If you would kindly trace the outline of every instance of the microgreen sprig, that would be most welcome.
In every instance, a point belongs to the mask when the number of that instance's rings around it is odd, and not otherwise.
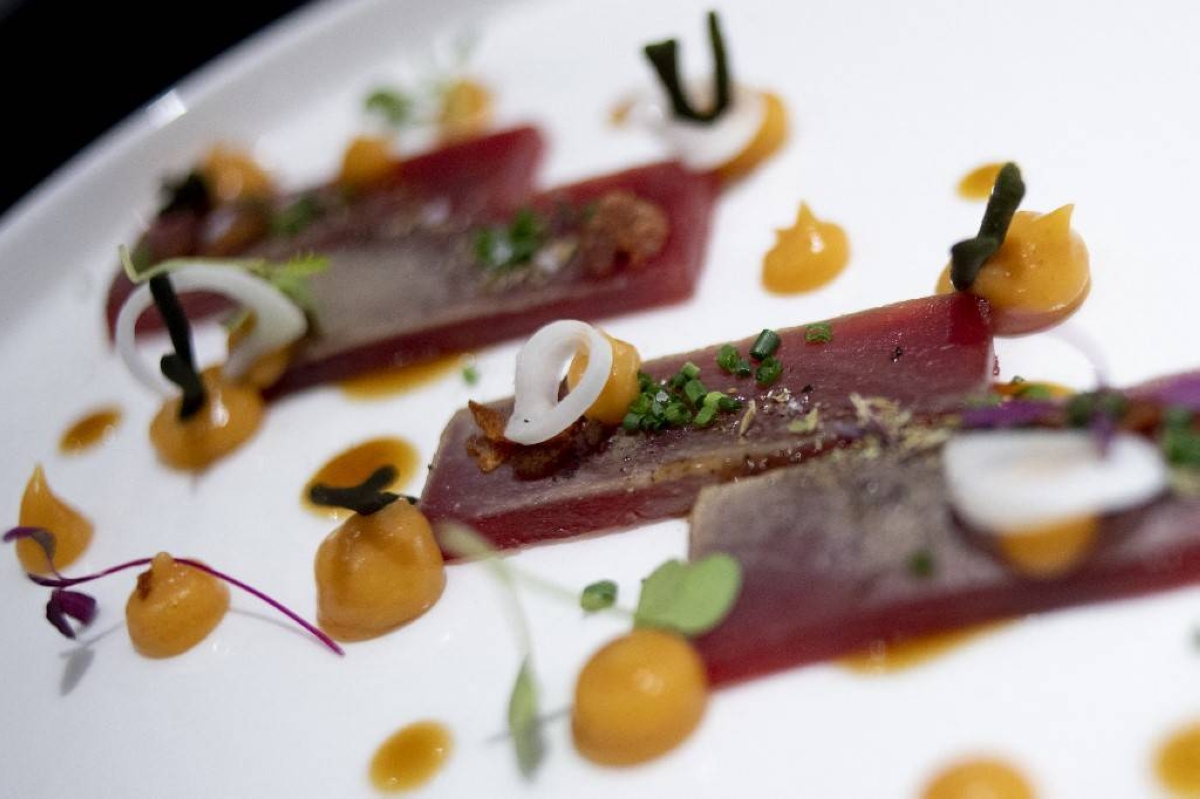
[[[678,40],[672,39],[646,45],[644,51],[669,97],[675,117],[699,123],[712,123],[726,111],[732,100],[732,84],[725,45],[717,13],[710,11],[707,16],[708,30],[714,65],[713,82],[713,104],[707,111],[698,110],[687,96],[679,70],[679,49]]]
[[[1019,168],[1012,162],[1005,164],[998,173],[978,233],[975,237],[958,242],[951,249],[951,282],[956,290],[965,291],[971,287],[986,261],[998,251],[1004,240],[1013,217],[1026,192]]]
[[[94,620],[98,607],[95,598],[81,592],[64,590],[127,570],[147,566],[153,562],[154,558],[140,558],[116,565],[95,573],[78,577],[65,577],[51,566],[52,576],[27,573],[27,577],[36,584],[53,589],[46,610],[47,619],[66,637],[74,639],[77,633],[67,621],[67,617],[75,619],[83,629]],[[234,586],[261,600],[287,617],[311,634],[322,644],[338,655],[344,654],[340,646],[322,631],[282,604],[263,592],[227,574],[198,561],[187,558],[174,558],[175,562],[203,572]],[[54,552],[53,533],[42,528],[18,527],[6,532],[1,539],[6,543],[25,538],[33,540],[42,547],[51,563]]]

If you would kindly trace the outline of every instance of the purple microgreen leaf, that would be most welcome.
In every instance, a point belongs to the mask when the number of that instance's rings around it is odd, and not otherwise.
[[[1060,406],[1052,402],[1036,400],[1012,400],[996,406],[969,408],[961,412],[961,426],[967,429],[982,429],[1019,427],[1050,419],[1060,411]]]
[[[1200,372],[1189,372],[1155,380],[1141,385],[1126,392],[1131,399],[1146,400],[1165,406],[1184,408],[1193,412],[1200,411]]]
[[[1099,412],[1094,414],[1089,425],[1089,431],[1102,457],[1106,457],[1116,433],[1117,428],[1115,419],[1110,413]]]
[[[68,620],[68,616],[79,622],[81,627],[85,627],[94,619],[97,609],[96,600],[87,594],[59,589],[54,589],[46,606],[46,618],[62,635],[73,640],[77,633]]]
[[[56,550],[56,540],[53,534],[44,528],[29,526],[18,526],[7,531],[3,537],[3,542],[8,543],[23,539],[31,539],[42,549],[46,556],[48,562],[53,570],[53,560]]]

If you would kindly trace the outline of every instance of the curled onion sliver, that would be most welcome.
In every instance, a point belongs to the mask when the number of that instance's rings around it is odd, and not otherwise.
[[[299,339],[307,329],[307,321],[302,311],[269,282],[249,274],[236,265],[204,261],[181,266],[171,272],[171,281],[177,292],[204,291],[226,295],[254,313],[255,323],[250,333],[229,354],[223,370],[230,379],[239,379],[262,357]],[[115,345],[124,362],[136,379],[151,389],[169,397],[178,391],[156,368],[152,368],[141,356],[136,345],[135,326],[140,315],[154,304],[148,284],[143,284],[130,294],[121,308],[115,327]]]
[[[505,438],[518,444],[531,445],[546,441],[571,426],[600,396],[611,372],[613,356],[611,343],[600,331],[582,321],[562,320],[541,327],[523,346],[517,354],[513,411],[504,432]],[[560,401],[558,396],[563,367],[582,349],[587,351],[588,363],[580,382]]]
[[[716,169],[731,161],[749,146],[762,126],[767,110],[765,98],[760,91],[738,86],[734,88],[733,101],[724,113],[711,123],[674,118],[670,103],[665,96],[659,94],[652,99],[644,96],[634,101],[630,108],[630,119],[653,131],[666,142],[676,156],[690,169],[699,170]],[[694,96],[702,96],[705,87],[693,88]]]
[[[982,530],[1003,534],[1088,516],[1125,510],[1148,502],[1167,488],[1167,470],[1155,444],[1129,433],[1116,433],[1106,455],[1102,455],[1088,431],[1010,430],[965,433],[954,436],[944,447],[944,467],[949,494],[955,510],[969,524]]]

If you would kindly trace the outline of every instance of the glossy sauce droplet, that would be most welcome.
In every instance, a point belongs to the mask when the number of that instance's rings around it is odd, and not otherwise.
[[[318,483],[336,487],[344,487],[358,485],[379,468],[389,465],[396,470],[396,478],[384,490],[393,490],[404,485],[415,475],[420,460],[417,450],[405,440],[391,437],[381,437],[360,443],[335,456],[323,465],[310,479],[303,489],[301,500],[303,505],[317,514],[334,519],[341,519],[352,515],[347,509],[315,505],[309,498],[310,489]]]
[[[840,658],[837,663],[856,673],[875,675],[899,672],[919,666],[967,645],[973,641],[1002,627],[1009,622],[1000,622],[974,626],[952,631],[900,641],[879,641],[863,651]]]
[[[983,164],[974,169],[963,177],[958,184],[957,191],[961,198],[971,200],[988,200],[1000,170],[1004,166],[1004,162]]]
[[[764,287],[772,293],[791,294],[814,290],[830,282],[842,272],[849,260],[849,248],[847,236],[841,226],[818,219],[806,204],[802,202],[794,227],[778,230],[776,243],[764,258],[762,277]]]
[[[379,370],[340,382],[339,386],[347,397],[360,400],[369,400],[389,397],[432,382],[454,371],[461,370],[468,362],[462,355],[452,354],[432,360],[400,367]]]
[[[403,728],[387,739],[377,750],[370,764],[370,778],[376,788],[383,791],[402,791],[415,789],[427,783],[441,768],[451,753],[453,741],[449,730],[441,724],[431,721],[421,721]]]
[[[961,762],[942,771],[931,781],[920,795],[922,799],[1035,799],[1034,789],[1022,774],[1012,766],[1000,760],[987,758]]]
[[[1200,722],[1178,730],[1163,743],[1158,751],[1155,763],[1155,771],[1162,785],[1176,797],[1200,797]]]
[[[113,405],[92,411],[76,421],[62,434],[59,444],[59,451],[65,454],[76,454],[92,448],[109,440],[122,419],[122,411]]]

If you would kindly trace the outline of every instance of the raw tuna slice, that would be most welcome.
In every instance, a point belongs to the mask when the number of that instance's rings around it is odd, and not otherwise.
[[[1139,509],[1104,518],[1095,547],[1068,576],[1042,580],[1019,576],[988,545],[986,536],[961,529],[950,514],[939,451],[914,455],[890,454],[873,458],[849,454],[703,491],[692,514],[690,556],[696,558],[722,551],[737,557],[744,569],[743,590],[729,618],[697,642],[714,684],[723,684],[859,651],[878,641],[894,641],[1050,609],[1158,591],[1200,580],[1200,499],[1165,498]],[[920,553],[932,569],[912,569],[914,553]]]
[[[718,371],[715,361],[718,346],[648,362],[642,369],[658,380],[670,376],[689,360],[702,368],[700,378],[711,388],[736,387],[747,408],[753,399],[757,411],[747,428],[744,410],[722,415],[712,427],[632,433],[584,422],[574,435],[568,452],[548,444],[524,448],[486,474],[468,451],[481,433],[469,410],[459,411],[444,432],[421,499],[421,507],[432,520],[456,520],[471,525],[501,549],[687,514],[702,487],[798,462],[839,445],[838,438],[788,429],[818,406],[821,420],[851,424],[857,417],[850,395],[892,398],[915,412],[934,413],[957,407],[965,396],[985,391],[993,371],[993,357],[985,304],[962,293],[905,302],[831,320],[832,341],[822,344],[806,343],[804,327],[781,331],[782,343],[776,355],[784,365],[781,379],[768,392],[756,387],[752,378],[739,379]],[[491,405],[507,417],[512,401]],[[537,470],[538,459],[550,461],[554,468]],[[752,341],[737,343],[744,356]]]
[[[340,379],[374,368],[414,362],[526,334],[557,318],[572,317],[593,320],[633,310],[681,301],[692,294],[706,251],[711,211],[719,187],[713,177],[692,172],[673,162],[632,169],[547,192],[531,199],[528,204],[551,234],[531,262],[516,267],[488,268],[478,256],[479,217],[450,214],[434,221],[418,218],[429,213],[429,207],[411,206],[408,215],[392,211],[385,222],[334,244],[312,247],[332,260],[330,268],[310,281],[315,303],[316,333],[299,349],[282,379],[268,393],[272,397],[317,383]],[[600,243],[600,233],[588,234],[590,216],[597,206],[613,209],[626,205],[651,215],[662,237],[649,255],[635,263]]]
[[[336,212],[324,214],[299,233],[274,232],[264,241],[249,239],[245,247],[222,254],[284,258],[297,253],[313,252],[345,240],[359,237],[372,226],[378,226],[389,212],[415,205],[422,207],[440,203],[444,212],[465,218],[508,213],[529,197],[545,145],[540,131],[530,127],[521,127],[449,145],[403,161],[374,189],[348,203],[337,186],[329,185],[278,198],[273,209],[277,214],[305,197]],[[218,223],[219,210],[205,214],[186,208],[160,214],[136,247],[149,262],[201,253],[206,228]],[[108,293],[106,313],[110,334],[121,306],[133,287],[119,268]],[[194,294],[183,297],[185,310],[194,320],[228,308],[224,300],[213,295]],[[139,322],[139,332],[159,327],[157,314],[145,314]]]

